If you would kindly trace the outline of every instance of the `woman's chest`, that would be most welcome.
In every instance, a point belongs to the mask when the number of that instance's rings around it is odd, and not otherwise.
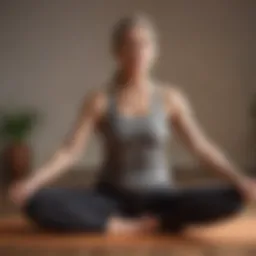
[[[128,143],[136,145],[145,145],[152,146],[158,144],[162,144],[167,138],[170,134],[170,128],[166,116],[162,113],[155,114],[151,113],[144,117],[126,117],[118,115],[113,115],[107,116],[102,123],[100,131],[102,135],[116,143]]]

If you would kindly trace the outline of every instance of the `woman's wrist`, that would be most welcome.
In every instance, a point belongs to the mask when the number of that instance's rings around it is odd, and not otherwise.
[[[231,178],[231,180],[235,186],[239,188],[244,186],[245,182],[247,181],[247,177],[244,175],[240,173],[242,172],[238,171],[235,171]]]
[[[241,174],[241,172],[237,172],[234,176],[233,181],[233,183],[242,196],[246,201],[250,198],[250,188],[249,183],[250,185],[250,179],[245,175]]]
[[[40,184],[35,180],[32,178],[26,180],[25,181],[24,179],[23,184],[27,191],[30,191],[32,193],[40,188]]]

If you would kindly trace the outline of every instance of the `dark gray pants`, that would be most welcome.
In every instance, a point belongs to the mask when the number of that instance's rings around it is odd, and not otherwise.
[[[170,232],[174,232],[179,231],[192,224],[202,224],[216,221],[230,216],[238,212],[243,206],[242,198],[239,194],[233,187],[221,186],[173,190],[161,190],[144,193],[131,193],[126,191],[122,191],[106,185],[101,185],[94,189],[86,189],[82,190],[53,188],[45,189],[38,191],[29,201],[24,209],[28,217],[40,226],[44,228],[62,231],[104,231],[107,222],[110,216],[136,217],[147,214],[155,216],[161,221],[163,230]]]

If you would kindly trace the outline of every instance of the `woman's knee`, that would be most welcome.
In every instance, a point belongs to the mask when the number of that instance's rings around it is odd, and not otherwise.
[[[30,198],[28,200],[23,208],[24,213],[29,217],[33,219],[41,219],[43,215],[44,216],[47,211],[52,211],[56,206],[56,202],[57,198],[56,197],[56,193],[55,189],[46,188],[38,191]]]
[[[217,221],[217,220],[226,218],[238,213],[242,210],[244,205],[242,197],[240,193],[236,188],[229,186],[216,186],[212,188],[207,188],[199,191],[195,197],[195,195],[189,200],[184,200],[182,207],[180,211],[180,215],[183,216],[186,221],[191,222],[200,222],[198,223]]]
[[[220,189],[213,201],[213,207],[212,211],[216,213],[216,217],[218,220],[218,217],[223,218],[236,214],[241,211],[244,207],[244,201],[240,191],[233,187],[225,187],[227,188]],[[216,207],[214,210],[214,206]]]
[[[226,199],[227,203],[229,203],[231,207],[233,205],[234,208],[239,209],[243,208],[244,204],[244,199],[240,191],[237,189],[233,187],[232,187],[228,189],[227,188],[226,194],[227,194]]]

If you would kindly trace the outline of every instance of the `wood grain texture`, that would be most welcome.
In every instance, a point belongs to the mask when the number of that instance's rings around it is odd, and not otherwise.
[[[179,237],[155,234],[153,235],[132,237],[126,236],[121,236],[117,237],[97,234],[69,234],[40,231],[20,216],[11,216],[0,219],[0,255],[52,255],[116,255],[140,255],[144,256],[161,255],[190,256],[219,255],[232,256],[241,255],[252,256],[256,255],[256,217],[253,215],[243,215],[228,221],[212,226],[197,228],[192,228],[183,235]]]

